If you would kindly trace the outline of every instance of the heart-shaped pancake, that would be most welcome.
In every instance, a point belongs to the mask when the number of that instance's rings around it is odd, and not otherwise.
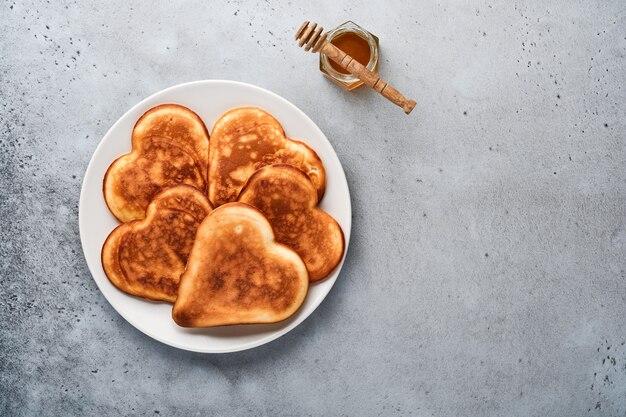
[[[204,193],[193,187],[185,185],[178,185],[166,188],[154,197],[147,209],[145,218],[121,224],[107,237],[102,250],[102,265],[109,280],[119,289],[130,294],[154,300],[172,302],[176,300],[179,280],[183,272],[199,226],[213,208]]]
[[[325,171],[322,163],[316,152],[303,143],[286,137],[281,124],[271,115],[262,109],[249,107],[234,108],[223,114],[215,124],[211,132],[209,182],[209,198],[215,207],[225,203],[235,201],[241,189],[251,175],[258,169],[264,166],[277,163],[286,163],[296,166],[309,176],[316,189],[318,199],[322,198],[325,188]]]
[[[296,312],[302,304],[307,294],[309,281],[305,264],[293,250],[275,241],[271,225],[261,212],[254,207],[241,203],[229,203],[218,208],[208,215],[200,226],[188,260],[187,268],[181,278],[177,300],[173,307],[172,316],[176,323],[185,327],[206,327],[237,324],[272,323],[286,319]]]
[[[319,281],[327,277],[336,267],[342,259],[345,245],[344,236],[341,228],[335,219],[317,207],[317,196],[315,188],[307,176],[297,168],[286,164],[277,164],[261,168],[252,175],[240,193],[238,201],[253,205],[263,212],[272,225],[277,241],[294,249],[304,261],[307,267],[311,282]]]
[[[132,151],[113,162],[105,174],[103,188],[106,204],[117,219],[123,222],[143,218],[147,207],[154,196],[165,187],[180,184],[187,184],[206,192],[207,187],[209,135],[203,122],[194,112],[183,106],[172,104],[165,104],[150,109],[137,122],[132,133]]]

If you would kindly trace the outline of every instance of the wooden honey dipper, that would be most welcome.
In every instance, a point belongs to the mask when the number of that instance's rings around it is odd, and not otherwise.
[[[374,89],[390,101],[402,108],[406,114],[410,113],[416,105],[416,101],[405,98],[401,93],[391,86],[377,75],[369,70],[363,65],[327,40],[327,33],[323,33],[323,27],[317,27],[317,23],[312,23],[305,21],[298,30],[295,37],[298,42],[300,47],[304,47],[305,51],[319,52],[324,54],[343,68],[364,82],[363,83]]]

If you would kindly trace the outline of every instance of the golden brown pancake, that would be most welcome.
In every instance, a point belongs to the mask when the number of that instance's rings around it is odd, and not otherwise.
[[[209,198],[215,207],[225,203],[235,201],[242,187],[255,170],[267,165],[278,163],[286,163],[296,166],[309,176],[317,191],[318,199],[322,198],[325,188],[325,172],[322,162],[314,151],[304,143],[287,138],[281,125],[273,116],[259,108],[244,107],[233,109],[222,115],[215,124],[211,132],[209,182]]]
[[[172,104],[165,104],[150,109],[137,122],[132,133],[132,149],[130,153],[122,156],[113,162],[105,174],[103,186],[104,197],[107,205],[115,217],[122,222],[143,218],[147,207],[154,196],[165,187],[180,184],[188,184],[206,192],[207,187],[209,135],[203,122],[194,112],[183,106]]]
[[[157,195],[148,206],[145,219],[128,222],[120,225],[111,233],[103,245],[102,254],[102,265],[109,280],[118,288],[126,293],[154,300],[174,302],[176,298],[180,276],[184,271],[188,256],[194,241],[197,229],[206,216],[211,212],[212,207],[205,194],[194,187],[183,185],[178,185],[166,188]]]
[[[261,168],[252,175],[240,193],[238,201],[253,205],[264,213],[272,225],[277,241],[294,249],[305,262],[312,283],[324,279],[332,272],[342,259],[345,245],[343,231],[335,219],[317,207],[317,196],[315,188],[307,176],[297,168],[284,164],[277,164]]]
[[[241,203],[228,203],[214,210],[200,225],[189,257],[186,271],[181,277],[178,296],[171,315],[176,323],[185,327],[207,327],[225,325],[279,322],[288,318],[297,311],[305,299],[308,289],[308,274],[304,263],[294,251],[283,245],[275,242],[271,225],[261,212],[254,207]]]

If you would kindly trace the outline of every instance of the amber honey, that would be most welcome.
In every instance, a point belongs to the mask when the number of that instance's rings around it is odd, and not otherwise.
[[[348,21],[333,29],[327,33],[327,40],[338,48],[345,52],[372,72],[378,73],[379,47],[379,42],[377,37],[353,22]],[[321,52],[320,57],[320,69],[323,74],[339,85],[349,91],[363,85],[363,81],[348,72]]]
[[[370,46],[368,41],[354,32],[345,32],[332,39],[331,43],[338,47],[366,67],[370,61],[371,55]],[[332,60],[330,60],[330,65],[337,71],[344,74],[349,74],[349,72],[344,69]]]

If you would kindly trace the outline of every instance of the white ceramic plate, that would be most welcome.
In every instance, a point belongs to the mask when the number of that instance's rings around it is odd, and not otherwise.
[[[100,290],[112,306],[132,325],[150,337],[172,346],[192,351],[217,353],[239,351],[265,344],[287,333],[307,318],[325,298],[338,277],[343,261],[329,278],[311,286],[304,304],[296,314],[284,322],[266,325],[247,325],[229,326],[206,329],[187,329],[177,326],[171,317],[171,305],[166,303],[156,303],[128,295],[120,291],[110,283],[103,270],[101,263],[101,248],[108,234],[119,224],[109,211],[103,198],[102,181],[108,167],[117,157],[130,151],[131,147],[130,137],[134,124],[145,111],[159,104],[176,103],[189,107],[203,119],[209,131],[220,115],[231,108],[243,106],[258,106],[270,112],[281,122],[288,137],[300,140],[311,146],[323,161],[327,176],[327,188],[320,207],[331,215],[339,222],[344,232],[347,252],[351,228],[351,205],[348,186],[342,166],[329,141],[313,121],[294,105],[283,98],[262,88],[240,82],[213,80],[186,83],[163,90],[144,100],[125,113],[106,134],[95,151],[84,177],[79,206],[79,225],[83,251],[89,268]]]

